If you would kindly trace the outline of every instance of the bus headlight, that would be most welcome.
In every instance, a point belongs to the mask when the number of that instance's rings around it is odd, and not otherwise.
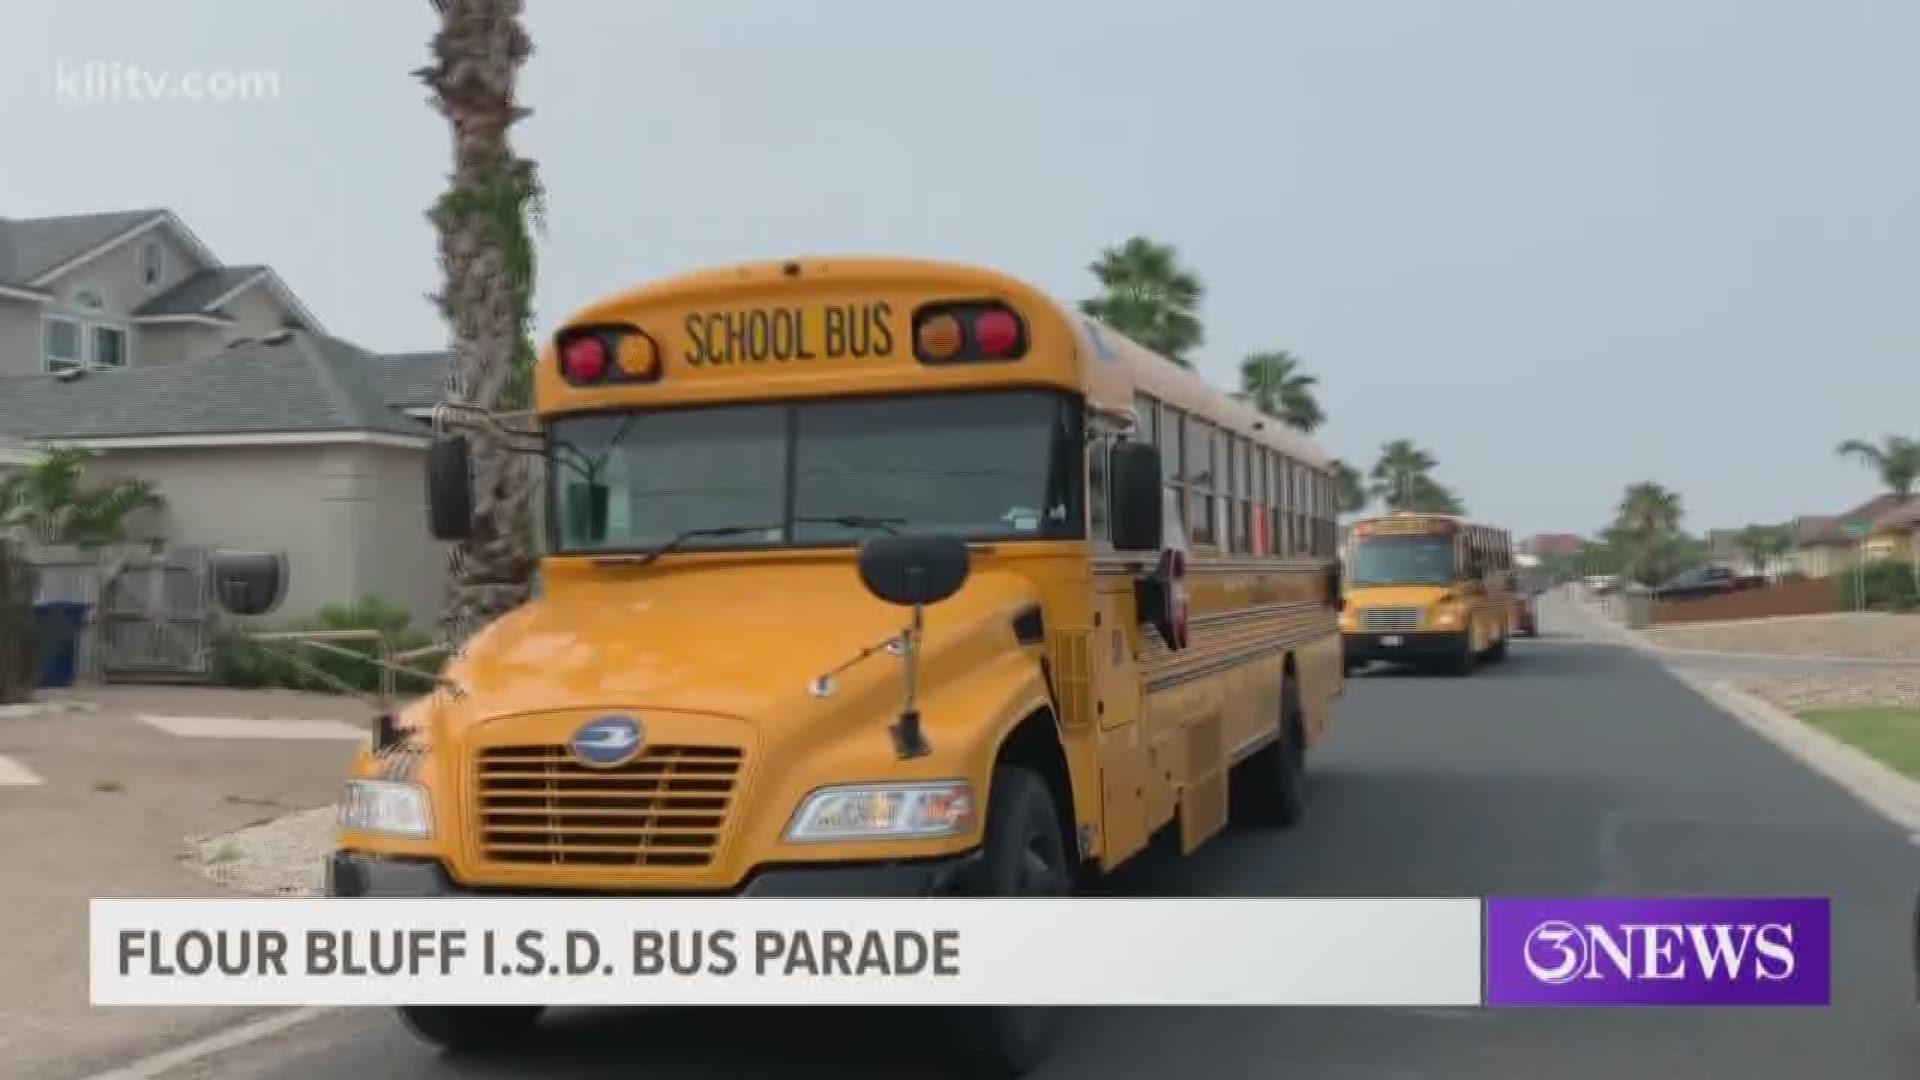
[[[425,790],[416,784],[372,779],[350,779],[339,804],[338,823],[341,829],[417,839],[429,839],[432,835],[430,808]]]
[[[851,785],[822,788],[808,795],[793,815],[785,832],[789,842],[927,838],[961,834],[973,828],[975,813],[971,784],[963,780],[914,784]]]
[[[1434,621],[1437,626],[1444,627],[1450,627],[1459,625],[1461,618],[1461,609],[1451,604],[1446,604],[1436,609],[1434,616]]]

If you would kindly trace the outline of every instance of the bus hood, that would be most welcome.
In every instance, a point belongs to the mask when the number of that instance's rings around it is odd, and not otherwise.
[[[883,646],[910,623],[911,610],[886,604],[868,594],[852,561],[797,560],[631,570],[615,568],[549,580],[546,594],[483,629],[445,672],[463,691],[441,713],[455,729],[506,717],[600,709],[657,710],[742,719],[778,742],[778,729],[810,726],[842,716],[855,723],[897,715],[904,685],[902,661]],[[955,596],[926,608],[917,688],[924,695],[1006,657],[1017,646],[1012,621],[1038,598],[1028,578],[1005,570],[982,569],[974,573]],[[824,696],[815,692],[815,681],[831,673],[835,688]]]

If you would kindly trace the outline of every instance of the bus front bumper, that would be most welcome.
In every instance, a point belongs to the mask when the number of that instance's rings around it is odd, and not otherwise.
[[[929,897],[950,894],[981,864],[982,852],[976,851],[940,858],[851,864],[770,866],[758,869],[736,888],[716,891],[635,891],[616,894],[590,890],[474,888],[456,883],[437,859],[396,858],[337,851],[328,860],[325,891],[329,897],[386,898],[621,895],[634,897],[863,898]]]
[[[1376,661],[1418,663],[1447,661],[1458,657],[1466,646],[1465,631],[1436,632],[1435,631],[1398,633],[1344,632],[1341,637],[1347,665],[1354,666]]]

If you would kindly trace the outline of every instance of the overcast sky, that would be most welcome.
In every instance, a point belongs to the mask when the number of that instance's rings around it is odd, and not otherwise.
[[[1364,466],[1391,437],[1425,445],[1476,514],[1520,532],[1596,529],[1627,482],[1657,478],[1683,493],[1691,529],[1834,510],[1876,491],[1871,474],[1834,456],[1839,438],[1920,429],[1920,9],[1912,0],[1240,0],[971,0],[964,4],[892,0],[532,0],[522,149],[539,161],[551,198],[537,306],[543,329],[601,292],[687,268],[750,257],[875,250],[977,261],[1024,276],[1069,302],[1088,293],[1091,256],[1135,231],[1171,242],[1209,284],[1201,370],[1224,384],[1250,349],[1291,348],[1320,378],[1328,449]],[[447,136],[410,71],[424,62],[434,20],[426,0],[169,1],[5,0],[9,155],[0,175],[0,216],[171,207],[226,261],[271,263],[334,333],[382,351],[439,347],[433,238],[421,215],[444,179]],[[204,70],[203,98],[157,101],[86,90],[87,63],[132,65],[177,81]],[[251,101],[204,97],[255,71],[278,83]]]

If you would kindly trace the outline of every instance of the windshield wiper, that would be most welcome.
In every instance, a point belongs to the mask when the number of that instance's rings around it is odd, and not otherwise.
[[[678,550],[687,542],[697,539],[730,537],[783,529],[781,524],[765,525],[748,525],[708,527],[687,530],[654,547],[633,555],[598,555],[595,561],[606,565],[628,565],[640,567],[649,565],[661,557]],[[900,534],[897,526],[905,523],[905,519],[893,519],[847,515],[823,517],[798,517],[793,521],[814,524],[834,524],[849,528],[870,528],[882,530],[894,535]]]
[[[737,536],[780,529],[779,524],[767,525],[707,527],[687,530],[650,549],[631,555],[605,555],[596,557],[595,561],[603,564],[618,565],[646,566],[663,556],[679,549],[686,543],[694,539]]]
[[[840,515],[823,517],[797,517],[793,520],[798,523],[817,524],[833,524],[848,528],[868,528],[881,530],[893,535],[900,535],[899,526],[906,524],[906,518],[883,518],[854,515]]]

